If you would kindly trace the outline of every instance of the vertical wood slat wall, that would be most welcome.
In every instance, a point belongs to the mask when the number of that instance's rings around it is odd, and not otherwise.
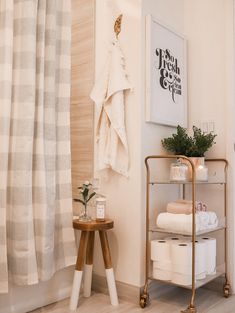
[[[73,197],[76,193],[77,188],[83,181],[91,178],[93,173],[93,129],[94,113],[93,104],[89,97],[90,92],[94,81],[94,74],[95,38],[95,0],[72,0],[72,36],[71,59],[72,72],[71,73],[71,142],[72,164],[72,175]]]

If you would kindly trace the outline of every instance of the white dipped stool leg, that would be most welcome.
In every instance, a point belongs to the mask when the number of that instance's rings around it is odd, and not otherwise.
[[[115,280],[113,269],[112,266],[111,255],[108,242],[107,234],[105,230],[102,231],[99,231],[100,238],[103,256],[105,268],[106,270],[106,275],[109,292],[111,304],[113,305],[117,305],[119,304],[118,299]]]
[[[110,269],[106,269],[106,275],[108,287],[110,298],[111,304],[114,306],[119,305],[119,303],[117,293],[115,280],[113,268],[108,268]]]
[[[75,311],[77,307],[79,298],[79,294],[81,286],[81,284],[83,269],[86,248],[88,236],[88,232],[86,231],[82,231],[79,246],[75,270],[73,283],[72,290],[69,307],[71,311]]]
[[[71,298],[70,299],[70,303],[69,307],[71,311],[75,311],[77,307],[78,303],[79,295],[81,286],[82,276],[83,273],[84,272],[75,270],[73,282]]]

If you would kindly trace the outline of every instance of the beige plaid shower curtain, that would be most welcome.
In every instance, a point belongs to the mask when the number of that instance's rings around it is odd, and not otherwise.
[[[70,48],[71,38],[70,15],[70,0],[0,0],[0,293],[8,292],[8,281],[22,285],[34,284],[48,279],[58,270],[75,263],[75,251],[74,236],[72,225],[71,178],[70,151]]]

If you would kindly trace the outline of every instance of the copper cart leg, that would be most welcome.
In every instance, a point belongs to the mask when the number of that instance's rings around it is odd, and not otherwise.
[[[84,268],[84,280],[83,293],[84,297],[90,297],[91,293],[92,274],[93,265],[93,261],[94,243],[95,233],[94,231],[90,231],[89,233],[87,246],[86,255],[86,260]]]
[[[195,307],[192,307],[191,305],[185,310],[181,311],[181,313],[196,313],[197,311]]]
[[[141,308],[145,308],[149,302],[148,286],[148,279],[146,279],[146,280],[142,294],[140,295],[140,299],[139,304]]]
[[[223,287],[223,293],[225,298],[228,298],[230,295],[230,291],[231,289],[230,284],[226,283],[225,283]]]
[[[225,275],[225,283],[223,287],[223,294],[225,298],[228,298],[230,296],[231,292],[231,287],[228,281],[227,276],[227,272]]]
[[[86,231],[82,231],[80,240],[78,252],[76,265],[75,270],[73,283],[72,292],[70,300],[70,310],[74,311],[77,307],[79,296],[82,278],[83,268],[85,256],[87,242],[88,236],[88,232]]]
[[[106,276],[109,292],[111,303],[113,305],[118,305],[119,303],[117,295],[116,285],[115,281],[114,274],[112,266],[111,255],[108,242],[107,234],[105,230],[101,231],[99,231],[100,240],[101,244],[104,262],[106,274]]]

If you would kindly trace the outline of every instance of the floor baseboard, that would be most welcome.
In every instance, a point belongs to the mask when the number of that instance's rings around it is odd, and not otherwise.
[[[128,284],[122,282],[116,281],[116,286],[117,288],[118,298],[131,303],[138,304],[139,301],[140,289],[139,287]],[[92,289],[97,292],[108,294],[108,289],[106,279],[106,277],[98,275],[94,273],[93,272],[92,283]]]

